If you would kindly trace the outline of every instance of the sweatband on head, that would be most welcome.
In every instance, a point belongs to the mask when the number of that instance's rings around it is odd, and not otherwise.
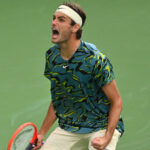
[[[75,23],[80,25],[81,27],[82,25],[82,19],[78,13],[76,12],[71,8],[65,5],[60,5],[56,11],[57,12],[62,12],[63,13],[72,19]]]

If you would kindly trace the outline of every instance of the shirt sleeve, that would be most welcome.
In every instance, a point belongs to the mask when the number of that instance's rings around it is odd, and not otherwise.
[[[99,87],[101,87],[107,84],[113,80],[114,78],[113,66],[112,65],[107,57],[105,56],[102,57],[101,55],[97,61],[96,60],[94,71],[94,78]]]
[[[49,56],[49,51],[47,51],[45,55],[45,63],[44,76],[48,78],[49,77],[50,67],[49,58],[48,60]]]

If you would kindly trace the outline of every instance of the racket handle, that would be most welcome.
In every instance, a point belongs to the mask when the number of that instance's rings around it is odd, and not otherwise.
[[[31,143],[30,143],[25,150],[32,150],[33,146]]]
[[[29,144],[25,150],[32,150],[32,148],[34,148],[37,144],[38,139],[36,139],[34,143],[34,144],[29,143]]]

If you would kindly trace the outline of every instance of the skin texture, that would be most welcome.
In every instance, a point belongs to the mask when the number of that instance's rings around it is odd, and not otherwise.
[[[39,130],[38,135],[38,139],[37,146],[32,150],[38,149],[43,145],[43,141],[45,137],[46,134],[52,125],[53,125],[57,118],[54,111],[52,102],[51,101],[50,106],[48,110],[47,114],[43,123],[40,130]]]
[[[77,40],[76,37],[76,32],[80,29],[80,25],[76,24],[73,26],[71,26],[71,19],[69,17],[62,13],[58,12],[56,12],[53,17],[52,26],[52,42],[56,44],[59,44],[61,49],[61,56],[66,60],[67,60],[72,57],[72,56],[77,49],[80,44],[80,40]],[[53,30],[58,30],[59,34],[57,35],[53,34]]]

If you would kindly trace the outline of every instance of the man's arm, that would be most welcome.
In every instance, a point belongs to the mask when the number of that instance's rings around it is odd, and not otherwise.
[[[57,119],[57,118],[55,114],[52,102],[51,102],[46,116],[40,129],[38,133],[38,140],[37,145],[33,150],[39,149],[41,147],[46,134],[48,131],[52,126]]]
[[[102,89],[107,97],[108,97],[111,103],[110,113],[109,114],[108,125],[105,136],[101,138],[95,138],[92,142],[93,147],[94,147],[98,150],[103,150],[109,143],[113,135],[115,129],[119,120],[123,104],[122,101],[121,97],[117,88],[117,86],[115,80],[114,80],[102,87]]]

